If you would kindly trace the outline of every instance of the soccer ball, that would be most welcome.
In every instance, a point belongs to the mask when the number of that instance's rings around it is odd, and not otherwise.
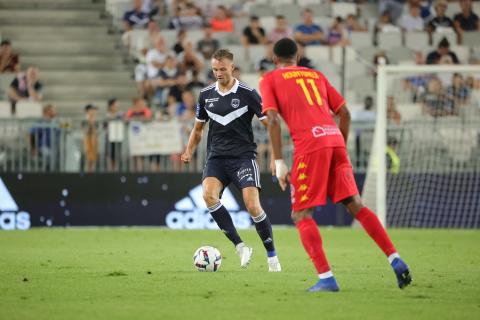
[[[202,246],[196,250],[193,256],[193,263],[195,268],[199,271],[214,272],[218,270],[221,264],[221,255],[218,249],[214,247],[210,246]]]

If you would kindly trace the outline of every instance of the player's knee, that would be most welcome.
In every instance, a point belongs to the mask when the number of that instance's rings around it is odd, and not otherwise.
[[[219,197],[215,193],[209,192],[204,192],[203,194],[203,198],[207,206],[209,207],[218,203],[219,201]]]
[[[258,201],[253,201],[245,201],[245,205],[248,212],[253,215],[257,215],[261,213],[263,211]]]
[[[312,211],[310,210],[304,210],[300,211],[293,211],[291,215],[292,221],[296,224],[304,219],[313,217],[312,216]]]

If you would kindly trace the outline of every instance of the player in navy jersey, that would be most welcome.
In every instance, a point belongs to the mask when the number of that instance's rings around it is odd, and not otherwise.
[[[207,160],[203,173],[203,196],[211,215],[219,227],[235,246],[240,259],[241,267],[245,268],[251,260],[252,248],[245,245],[241,239],[226,208],[220,202],[221,195],[225,187],[232,183],[241,190],[246,207],[254,222],[257,231],[267,252],[267,260],[269,272],[280,272],[281,268],[274,246],[271,223],[261,206],[259,198],[260,180],[260,175],[256,159],[256,145],[253,138],[252,121],[254,114],[266,127],[267,123],[266,117],[262,112],[261,98],[256,91],[233,77],[233,55],[229,50],[221,49],[214,53],[211,62],[213,72],[217,81],[213,84],[201,90],[198,99],[196,110],[196,121],[186,148],[180,159],[187,164],[201,139],[205,123],[209,121],[209,126],[207,146]]]

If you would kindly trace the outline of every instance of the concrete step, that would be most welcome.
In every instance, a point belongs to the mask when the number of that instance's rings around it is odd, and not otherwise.
[[[106,113],[107,101],[109,99],[93,99],[89,100],[84,98],[75,100],[69,99],[61,100],[63,99],[48,99],[43,101],[42,104],[45,105],[50,103],[57,107],[58,117],[66,117],[83,118],[85,113],[84,108],[87,104],[93,103],[95,105],[99,108],[99,114],[100,118]],[[117,99],[120,110],[125,112],[131,107],[132,103],[131,99]]]
[[[109,21],[106,19],[100,19],[100,12],[95,11],[75,10],[44,10],[40,9],[36,10],[26,10],[2,9],[0,12],[0,26],[9,25],[53,25],[57,26],[72,25],[86,26],[97,25],[108,25]],[[61,30],[57,30],[59,33]]]
[[[126,85],[105,85],[99,82],[98,82],[80,86],[76,85],[49,85],[45,84],[44,95],[44,99],[69,99],[73,100],[80,99],[90,99],[105,100],[105,101],[111,97],[115,97],[127,100],[136,96],[137,92],[134,84],[130,85],[128,82]]]
[[[123,64],[121,57],[116,56],[104,55],[73,56],[56,56],[52,55],[42,56],[25,56],[20,57],[22,66],[26,67],[32,65],[39,67],[40,71],[45,70],[59,70],[57,71],[66,70],[116,70],[127,71],[128,67]]]
[[[47,26],[49,25],[41,26],[17,25],[11,25],[7,26],[1,26],[0,28],[3,38],[11,38],[14,44],[15,39],[23,40],[34,39],[56,39],[73,40],[82,39],[87,40],[99,37],[115,38],[115,36],[108,34],[108,28],[105,26],[63,26],[60,28],[57,26]]]
[[[80,0],[17,0],[13,1],[9,0],[0,0],[0,9],[51,9],[49,10],[58,9],[64,9],[87,10],[93,10],[100,11],[104,9],[105,5],[104,1]]]
[[[88,55],[92,54],[111,55],[115,55],[117,50],[113,41],[87,41],[89,40],[81,41],[51,41],[47,42],[39,40],[25,41],[14,40],[14,50],[21,55],[44,55],[48,54],[59,55]]]
[[[41,78],[43,82],[49,85],[57,85],[61,84],[70,85],[81,85],[89,83],[101,83],[106,85],[119,84],[124,84],[128,83],[132,86],[136,86],[134,82],[131,78],[131,72],[127,71],[93,71],[73,71],[41,71]]]

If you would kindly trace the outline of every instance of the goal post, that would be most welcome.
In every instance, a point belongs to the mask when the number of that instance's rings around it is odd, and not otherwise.
[[[375,211],[383,224],[388,227],[419,227],[480,228],[480,66],[464,65],[379,65],[377,70],[376,87],[377,115],[373,142],[369,164],[362,193],[363,201]]]

